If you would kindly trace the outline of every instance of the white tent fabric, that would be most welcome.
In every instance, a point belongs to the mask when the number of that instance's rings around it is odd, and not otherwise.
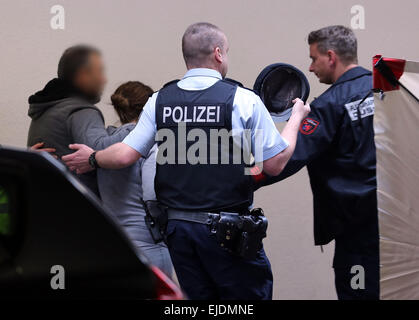
[[[374,122],[377,157],[378,208],[380,232],[381,295],[381,299],[419,299],[419,104],[403,87],[397,90],[385,92],[384,97],[381,101],[379,94],[375,94],[375,111]],[[419,62],[406,61],[404,71],[399,81],[415,95],[419,97]]]

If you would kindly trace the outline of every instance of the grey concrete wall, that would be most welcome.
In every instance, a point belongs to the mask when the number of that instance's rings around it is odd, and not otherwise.
[[[419,25],[417,17],[418,3],[414,1],[345,0],[333,1],[319,0],[313,1],[291,0],[215,0],[211,1],[183,0],[170,1],[116,0],[29,1],[19,0],[1,0],[0,5],[0,144],[25,146],[29,121],[27,114],[27,97],[38,90],[51,78],[55,76],[58,59],[65,48],[76,43],[90,43],[102,49],[106,60],[109,80],[104,97],[99,106],[104,113],[108,124],[115,123],[116,117],[109,104],[111,92],[121,83],[128,80],[140,80],[158,89],[163,83],[182,76],[185,70],[182,58],[180,41],[182,33],[189,24],[199,21],[208,21],[219,25],[230,38],[230,77],[238,79],[248,86],[252,86],[255,79],[263,67],[274,62],[285,62],[293,64],[307,73],[309,62],[306,38],[309,31],[331,24],[351,25],[351,8],[355,5],[362,5],[365,10],[365,29],[358,30],[360,64],[371,69],[371,57],[379,53],[392,57],[419,60],[419,43],[416,38]],[[283,182],[256,192],[256,204],[264,208],[270,220],[269,235],[265,242],[267,251],[272,263],[275,275],[275,299],[335,299],[331,265],[333,249],[333,244],[326,246],[323,254],[319,248],[313,246],[312,221],[312,199],[307,175],[305,170]],[[58,4],[65,8],[65,30],[54,30],[50,27],[51,7]],[[319,84],[311,73],[308,78],[312,87],[312,97],[319,95],[326,87]]]

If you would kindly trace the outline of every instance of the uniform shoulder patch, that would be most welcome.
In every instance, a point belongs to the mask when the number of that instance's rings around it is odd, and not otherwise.
[[[309,135],[313,133],[317,128],[320,122],[311,118],[305,118],[302,122],[300,126],[300,132],[305,135]]]

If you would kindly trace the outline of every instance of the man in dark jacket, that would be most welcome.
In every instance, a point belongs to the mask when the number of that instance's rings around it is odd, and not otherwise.
[[[58,65],[58,77],[48,82],[44,89],[29,97],[29,109],[28,114],[32,119],[29,131],[27,145],[31,146],[40,142],[44,142],[44,146],[57,149],[55,153],[60,159],[63,155],[74,152],[67,147],[73,143],[82,143],[96,149],[102,149],[104,145],[109,145],[109,141],[116,142],[121,141],[127,133],[121,132],[121,136],[109,136],[105,128],[103,114],[94,104],[100,101],[106,80],[102,58],[100,52],[93,47],[78,45],[67,49],[63,54]],[[78,176],[91,190],[97,193],[97,185],[95,172]]]
[[[335,253],[333,265],[335,273],[335,283],[339,299],[379,299],[379,245],[376,188],[376,161],[373,126],[374,101],[371,95],[372,83],[371,72],[357,65],[357,40],[352,30],[342,26],[331,26],[310,33],[308,40],[310,47],[310,56],[312,60],[310,71],[315,73],[321,83],[332,84],[323,94],[311,103],[311,112],[301,125],[295,152],[283,172],[278,176],[269,178],[261,184],[268,185],[286,178],[307,166],[313,193],[314,209],[314,236],[316,245],[324,245],[335,239]]]

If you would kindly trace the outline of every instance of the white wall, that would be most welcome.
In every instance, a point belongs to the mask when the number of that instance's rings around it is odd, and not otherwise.
[[[182,76],[185,70],[181,54],[180,40],[183,32],[189,24],[199,21],[209,21],[222,27],[230,39],[230,76],[250,87],[263,67],[274,62],[288,62],[307,72],[309,63],[306,39],[309,31],[331,24],[341,24],[350,25],[352,6],[360,4],[365,8],[365,30],[355,30],[359,40],[360,64],[371,69],[371,56],[380,53],[387,56],[419,60],[419,43],[417,39],[418,22],[417,13],[419,6],[416,1],[341,0],[337,1],[267,0],[214,0],[210,1],[186,0],[167,1],[119,0],[26,1],[22,0],[1,0],[0,5],[0,143],[8,145],[25,146],[29,120],[27,113],[27,97],[55,76],[58,59],[66,47],[80,42],[94,44],[103,50],[107,64],[109,82],[103,99],[99,106],[104,112],[108,125],[117,119],[109,103],[109,95],[121,83],[128,80],[140,80],[158,89],[163,83]],[[283,299],[335,299],[331,265],[333,245],[326,246],[323,254],[313,245],[312,200],[306,170],[281,183],[256,192],[256,204],[262,206],[270,219],[269,233],[266,246],[275,274],[275,297]],[[50,8],[57,3],[65,7],[65,30],[52,30],[50,26]],[[326,87],[319,84],[311,73],[308,78],[312,87],[312,97],[319,95]]]

